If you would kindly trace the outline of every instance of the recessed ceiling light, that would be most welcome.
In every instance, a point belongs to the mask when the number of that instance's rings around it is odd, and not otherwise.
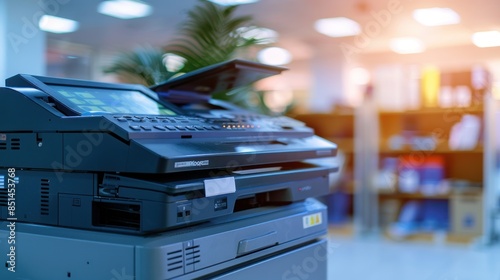
[[[168,53],[163,56],[163,62],[169,72],[176,72],[180,70],[184,65],[186,61],[186,59],[178,55],[170,53]]]
[[[423,25],[428,26],[436,26],[456,24],[460,23],[460,16],[453,10],[449,8],[440,8],[436,7],[436,8],[421,9],[417,9],[413,11],[413,18],[418,22]]]
[[[397,38],[391,39],[390,44],[390,48],[395,52],[401,54],[405,54],[420,53],[424,51],[425,47],[422,41],[416,38],[410,37],[399,37],[401,38]]]
[[[320,19],[315,22],[315,27],[316,31],[328,36],[333,37],[339,37],[354,36],[360,33],[361,31],[360,25],[356,22],[348,18],[342,17],[338,17],[334,18],[330,18]]]
[[[472,40],[474,44],[478,47],[482,48],[489,47],[496,47],[500,46],[500,32],[498,31],[485,31],[481,32],[477,32],[472,35]]]
[[[222,6],[232,6],[237,5],[254,3],[260,1],[258,0],[209,0],[209,1]]]
[[[123,19],[129,19],[143,17],[150,15],[152,11],[152,7],[149,5],[143,2],[132,0],[111,0],[102,2],[98,6],[98,12],[107,15]]]
[[[39,23],[39,28],[44,31],[55,33],[68,33],[73,32],[77,30],[80,24],[76,21],[64,18],[47,15],[44,15],[40,18]]]
[[[287,64],[291,61],[292,57],[290,53],[286,50],[282,48],[276,47],[268,47],[270,48],[261,49],[263,50],[259,51],[257,57],[260,62],[265,64],[272,65],[283,65]]]
[[[241,27],[237,29],[237,31],[242,37],[248,40],[249,39],[256,39],[258,44],[268,44],[276,42],[278,38],[278,33],[275,31],[271,29],[260,27]]]

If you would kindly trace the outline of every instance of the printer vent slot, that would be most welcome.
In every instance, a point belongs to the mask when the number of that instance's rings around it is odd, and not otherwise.
[[[48,179],[41,179],[40,198],[40,214],[43,215],[49,215],[49,204],[50,184],[50,180]]]
[[[135,230],[140,230],[141,214],[141,207],[137,204],[119,203],[99,201],[93,201],[93,225],[98,226],[115,227],[128,229]]]
[[[19,138],[12,138],[11,141],[11,150],[20,150],[21,148],[21,143]]]
[[[200,254],[200,246],[198,245],[192,247],[186,248],[185,253],[185,258],[186,266],[195,264],[196,263],[200,262],[201,255]]]
[[[7,201],[8,203],[8,193],[7,188],[2,188],[4,189],[0,189],[0,207],[6,207],[8,206]],[[2,177],[4,176],[0,176],[0,180]]]
[[[183,269],[184,265],[183,260],[183,251],[181,250],[176,250],[167,253],[167,271],[171,272],[179,269]]]
[[[6,150],[7,148],[7,143],[2,141],[1,143],[0,141],[0,150]]]
[[[7,201],[8,203],[8,187],[7,189],[8,184],[7,180],[8,176],[6,175],[0,175],[0,207],[6,207],[8,206]]]

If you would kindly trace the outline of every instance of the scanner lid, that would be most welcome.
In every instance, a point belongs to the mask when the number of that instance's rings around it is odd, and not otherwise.
[[[201,68],[178,77],[166,81],[157,85],[150,87],[153,91],[157,92],[160,98],[165,99],[176,104],[181,104],[201,102],[205,102],[210,99],[212,94],[248,85],[258,80],[279,74],[288,68],[278,66],[274,66],[241,59],[235,59]]]

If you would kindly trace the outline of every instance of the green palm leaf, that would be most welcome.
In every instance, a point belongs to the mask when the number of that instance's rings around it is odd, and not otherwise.
[[[244,27],[248,33],[254,28],[251,16],[236,16],[235,12],[238,6],[231,6],[223,7],[204,0],[200,0],[199,4],[187,13],[187,17],[179,29],[178,37],[161,50],[150,47],[138,48],[132,52],[119,55],[112,64],[104,69],[105,73],[115,73],[124,81],[131,83],[139,83],[149,86],[163,82],[179,74],[189,72],[238,57],[252,60],[246,53],[249,48],[265,41],[266,39],[245,38],[239,29]],[[257,92],[250,86],[240,89],[215,93],[213,97],[219,99],[228,100],[233,103],[257,111],[268,113],[262,101],[262,93]],[[165,54],[172,54],[177,55],[184,59],[184,65],[176,71],[170,72],[165,66],[164,60]]]
[[[131,52],[123,53],[117,57],[113,63],[104,69],[104,73],[113,73],[118,74],[119,78],[130,83],[138,83],[149,86],[159,83],[168,79],[177,73],[168,71],[163,61],[164,53],[161,49],[157,49],[150,47],[140,47]]]
[[[201,1],[198,5],[188,12],[187,19],[183,24],[179,33],[179,38],[165,47],[165,51],[171,53],[178,55],[186,59],[184,66],[180,71],[186,73],[200,68],[232,59],[237,55],[242,55],[242,51],[260,42],[255,39],[245,39],[237,32],[238,28],[251,26],[252,20],[252,16],[236,16],[235,11],[238,6],[232,6],[222,7],[207,1]]]

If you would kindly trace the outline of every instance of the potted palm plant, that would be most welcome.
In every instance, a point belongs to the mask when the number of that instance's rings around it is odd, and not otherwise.
[[[161,48],[147,47],[140,47],[131,52],[124,53],[118,56],[113,63],[104,69],[104,73],[115,73],[123,82],[137,83],[152,86],[178,75],[189,72],[238,57],[253,60],[248,53],[251,48],[261,46],[266,39],[244,36],[257,27],[252,24],[252,16],[237,16],[235,12],[238,6],[219,6],[207,1],[200,0],[198,4],[187,13],[187,17],[179,29],[178,36],[169,44]],[[248,87],[215,94],[213,98],[228,100],[235,104],[261,112],[265,114],[267,110],[262,100],[262,93],[256,92],[252,87]],[[176,68],[168,68],[165,62],[172,55],[182,60],[181,66]]]

